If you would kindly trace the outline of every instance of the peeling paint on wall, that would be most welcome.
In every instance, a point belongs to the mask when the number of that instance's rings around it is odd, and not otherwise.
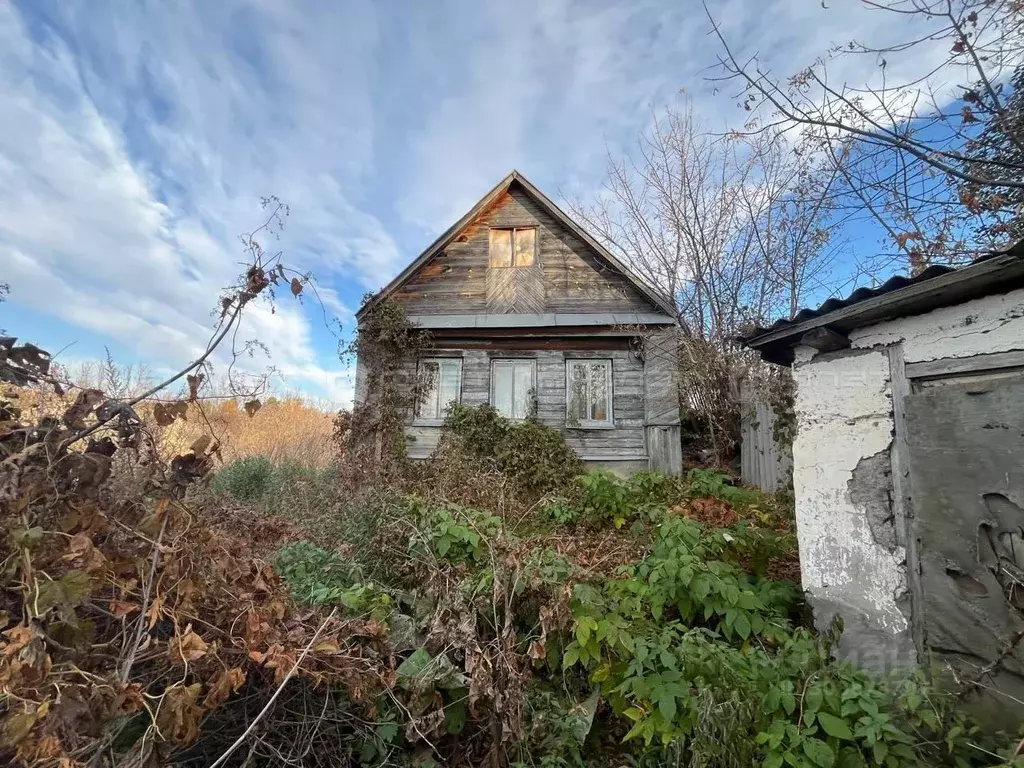
[[[883,323],[854,331],[849,334],[852,348],[867,348],[903,342],[906,362],[920,362],[948,358],[968,357],[978,354],[1024,349],[1024,290],[1017,290],[1003,295],[991,296],[924,314]]]
[[[869,667],[885,671],[917,660],[910,629],[910,600],[906,576],[906,554],[895,529],[890,448],[894,432],[892,396],[887,345],[901,344],[907,363],[1024,349],[1024,289],[1000,296],[992,296],[921,315],[892,321],[850,332],[851,349],[822,354],[806,347],[796,347],[794,369],[798,431],[794,446],[794,489],[804,588],[808,592],[818,626],[824,629],[838,613],[846,624],[839,653]],[[958,587],[969,592],[974,585],[960,578]]]
[[[892,554],[897,550],[897,539],[894,509],[892,501],[893,486],[892,481],[892,464],[889,449],[859,460],[848,483],[849,497],[854,506],[864,511],[872,537],[876,543]]]
[[[887,463],[893,428],[888,356],[884,350],[851,350],[813,357],[803,354],[804,363],[794,366],[798,434],[794,444],[794,487],[804,589],[809,593],[818,626],[824,629],[838,612],[846,624],[839,652],[872,669],[885,670],[914,661],[906,605],[905,550],[880,532],[891,515],[891,477],[879,467],[883,456]],[[881,491],[867,491],[866,483],[881,482]]]

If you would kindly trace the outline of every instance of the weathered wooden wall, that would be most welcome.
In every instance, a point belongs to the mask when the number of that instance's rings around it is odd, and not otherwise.
[[[514,186],[485,211],[441,253],[429,262],[394,294],[395,299],[404,304],[409,314],[464,314],[495,312],[642,312],[661,311],[637,291],[627,279],[602,263],[586,244],[557,221],[519,188]],[[502,304],[500,309],[488,308],[488,260],[490,227],[536,226],[538,238],[538,262],[543,281],[544,309],[537,309],[535,301],[515,303]]]
[[[793,464],[791,452],[783,449],[774,438],[775,413],[770,405],[762,400],[748,386],[742,386],[741,391],[741,478],[744,483],[771,493],[785,487],[792,481]]]
[[[463,374],[461,402],[467,406],[489,403],[491,360],[500,358],[531,359],[536,361],[536,395],[538,416],[543,423],[565,430],[567,440],[575,452],[586,460],[638,461],[648,459],[645,437],[644,364],[627,350],[577,351],[567,350],[544,350],[505,352],[477,349],[432,350],[432,356],[461,357]],[[566,360],[574,358],[612,359],[612,373],[614,428],[588,429],[566,427]],[[413,421],[406,430],[409,455],[413,458],[427,458],[436,446],[441,432],[440,426],[419,424]]]

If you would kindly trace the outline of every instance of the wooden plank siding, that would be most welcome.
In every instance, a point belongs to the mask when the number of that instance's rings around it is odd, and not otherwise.
[[[478,405],[490,402],[491,360],[506,358],[535,360],[536,364],[536,390],[537,414],[542,423],[564,430],[569,444],[578,455],[587,460],[620,461],[645,461],[647,457],[645,437],[644,366],[629,350],[529,350],[506,352],[492,350],[440,349],[431,350],[430,357],[462,357],[461,403],[468,405]],[[576,358],[612,360],[613,415],[614,428],[592,429],[566,427],[566,360]],[[426,458],[435,449],[441,432],[441,426],[417,424],[411,417],[406,432],[410,458]],[[410,372],[415,368],[411,362],[407,367]]]
[[[393,298],[403,304],[409,314],[482,314],[495,311],[488,309],[488,277],[489,231],[493,227],[536,226],[538,235],[537,258],[543,281],[544,311],[564,313],[623,312],[645,312],[660,311],[623,276],[602,263],[586,244],[561,224],[519,188],[513,186],[475,220],[443,251],[427,263],[393,294]],[[503,311],[515,311],[516,302],[503,304]],[[530,311],[536,311],[536,301],[529,301]]]
[[[428,328],[435,343],[428,356],[461,358],[460,403],[473,406],[491,402],[491,363],[496,359],[529,359],[536,362],[534,392],[539,420],[564,432],[569,444],[586,463],[632,471],[652,465],[651,445],[657,446],[656,467],[672,473],[681,471],[674,315],[670,303],[644,284],[522,176],[514,171],[408,266],[377,295],[401,304],[410,318]],[[567,425],[567,361],[575,358],[611,360],[612,421],[587,428]],[[435,450],[442,431],[439,421],[419,420],[410,415],[407,421],[407,447],[410,458],[426,458]],[[414,381],[416,360],[408,360],[393,376],[398,385]],[[357,401],[362,393],[361,364],[357,369]],[[636,338],[649,335],[641,351]],[[496,243],[493,264],[490,251],[492,240]]]
[[[745,383],[741,388],[741,478],[744,483],[768,492],[773,492],[786,487],[792,482],[793,464],[791,449],[785,449],[775,440],[775,413],[772,407]]]

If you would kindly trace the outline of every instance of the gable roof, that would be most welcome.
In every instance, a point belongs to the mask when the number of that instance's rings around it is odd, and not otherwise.
[[[514,169],[493,188],[451,227],[447,230],[379,292],[363,305],[356,314],[357,318],[370,307],[393,293],[413,277],[424,265],[456,239],[477,217],[507,191],[515,183],[544,210],[579,238],[607,265],[630,281],[638,291],[658,308],[675,318],[676,310],[670,301],[648,285],[596,240],[521,174]]]

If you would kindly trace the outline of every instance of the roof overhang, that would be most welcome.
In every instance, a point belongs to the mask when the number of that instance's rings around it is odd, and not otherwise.
[[[408,315],[407,321],[424,329],[498,329],[521,328],[547,328],[599,326],[668,326],[676,324],[673,317],[656,313],[545,313],[541,314],[469,314],[447,315]]]
[[[1006,293],[1024,286],[1024,250],[1016,248],[956,270],[860,301],[806,320],[783,325],[740,340],[749,348],[758,351],[764,361],[791,366],[795,350],[808,332],[824,329],[843,336],[856,329],[899,318],[916,315],[990,295]]]

